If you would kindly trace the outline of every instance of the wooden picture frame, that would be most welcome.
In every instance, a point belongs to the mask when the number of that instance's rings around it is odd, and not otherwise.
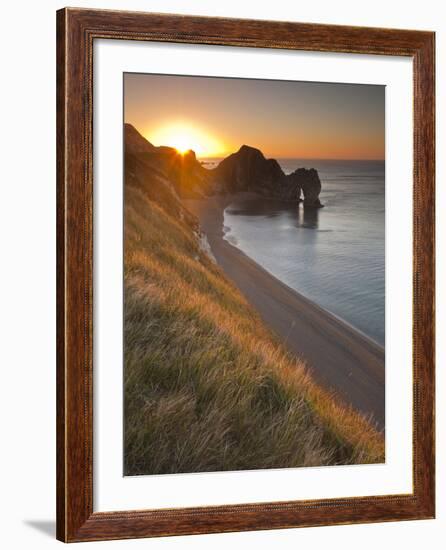
[[[417,31],[185,16],[66,8],[57,12],[57,538],[67,542],[206,533],[433,518],[435,506],[434,442],[434,77],[434,33]],[[413,272],[413,494],[202,507],[196,508],[102,512],[93,511],[93,287],[93,150],[92,143],[93,109],[93,44],[95,39],[150,41],[315,51],[404,56],[413,59],[414,91]]]

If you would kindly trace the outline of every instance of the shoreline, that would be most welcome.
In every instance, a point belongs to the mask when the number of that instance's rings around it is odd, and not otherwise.
[[[256,194],[246,192],[216,197],[183,200],[183,204],[199,219],[202,232],[206,235],[212,253],[218,265],[260,315],[268,327],[276,333],[290,352],[307,362],[310,372],[318,383],[339,395],[341,399],[367,416],[372,415],[379,429],[384,431],[385,415],[385,390],[384,347],[341,319],[305,297],[278,279],[239,249],[224,239],[224,210],[235,197],[256,198]]]
[[[345,325],[364,339],[369,341],[371,345],[374,345],[384,353],[384,347],[381,343],[365,333],[346,320],[308,298],[298,291],[286,283],[282,281],[270,271],[252,258],[241,249],[225,238],[225,234],[223,230],[223,239],[247,257],[248,259],[256,264],[258,268],[263,270],[276,280],[278,284],[285,286],[290,291],[297,294],[302,300],[307,302],[311,306],[321,311],[322,314],[330,316],[338,322]],[[225,208],[230,204],[227,204],[223,209],[224,213]],[[235,197],[235,194],[230,196]]]

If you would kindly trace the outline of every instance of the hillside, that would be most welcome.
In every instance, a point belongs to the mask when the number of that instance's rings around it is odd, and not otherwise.
[[[197,221],[182,204],[175,183],[169,180],[167,164],[154,164],[152,151],[143,147],[141,141],[132,139],[127,143],[125,162],[125,474],[129,475],[327,465],[382,462],[384,457],[384,439],[363,417],[339,403],[312,381],[301,361],[290,355],[263,323],[256,312],[206,253]]]

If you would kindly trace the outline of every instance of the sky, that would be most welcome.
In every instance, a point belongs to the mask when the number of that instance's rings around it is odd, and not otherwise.
[[[181,151],[193,149],[199,157],[222,157],[238,150],[243,143],[259,149],[269,158],[348,159],[385,159],[385,86],[309,82],[156,75],[126,73],[124,77],[124,120],[131,124],[154,145],[169,145]]]

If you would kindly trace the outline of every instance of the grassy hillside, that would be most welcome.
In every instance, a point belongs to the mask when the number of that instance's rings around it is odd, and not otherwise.
[[[170,202],[166,209],[144,185],[144,162],[126,158],[125,214],[125,475],[287,467],[382,462],[384,455],[384,439],[361,416],[337,403],[334,398],[314,384],[301,362],[290,356],[239,292],[200,248],[195,219],[176,207],[176,199],[165,186],[164,191]]]

